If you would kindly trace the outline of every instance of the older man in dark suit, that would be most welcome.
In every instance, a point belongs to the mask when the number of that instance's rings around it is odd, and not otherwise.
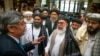
[[[0,25],[3,27],[0,27],[1,32],[2,34],[0,36],[0,56],[27,56],[26,52],[34,48],[34,45],[36,45],[40,43],[40,42],[44,40],[44,36],[41,37],[31,42],[24,45],[21,45],[20,38],[24,33],[26,25],[25,24],[23,17],[19,12],[15,11],[11,11],[7,12],[3,12],[5,13],[1,16],[1,24]]]

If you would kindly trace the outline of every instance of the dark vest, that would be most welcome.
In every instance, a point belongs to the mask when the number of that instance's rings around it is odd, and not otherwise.
[[[41,42],[38,46],[38,54],[41,55],[42,54],[43,56],[45,51],[45,47],[47,44],[47,36],[46,27],[42,25],[41,28],[38,38],[39,37],[43,35],[46,37],[44,41]],[[32,26],[32,33],[33,35],[33,24]],[[34,35],[31,36],[33,36],[33,41],[34,39]]]

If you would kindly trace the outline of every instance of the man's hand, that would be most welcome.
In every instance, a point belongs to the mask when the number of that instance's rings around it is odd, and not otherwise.
[[[45,51],[45,56],[49,56],[50,55],[46,52]]]
[[[41,43],[43,40],[44,42],[45,36],[42,36],[37,39],[33,41],[32,42],[33,45],[37,45]]]

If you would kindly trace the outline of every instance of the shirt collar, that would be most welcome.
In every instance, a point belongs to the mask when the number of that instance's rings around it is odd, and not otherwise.
[[[9,34],[8,35],[12,38],[18,43],[19,43],[19,39],[18,39],[15,37]]]

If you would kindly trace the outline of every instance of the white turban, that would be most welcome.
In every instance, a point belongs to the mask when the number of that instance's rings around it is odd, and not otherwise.
[[[31,11],[26,11],[22,14],[25,15],[29,14],[32,15],[34,13]]]
[[[97,20],[100,20],[100,14],[98,13],[87,13],[86,17],[90,19],[92,18],[93,20],[93,18]]]

